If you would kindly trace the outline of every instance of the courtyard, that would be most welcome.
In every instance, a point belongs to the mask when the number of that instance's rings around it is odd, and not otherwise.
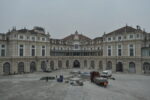
[[[62,70],[58,70],[50,73],[38,72],[27,74],[14,75],[6,76],[0,76],[0,100],[150,100],[150,94],[149,96],[150,90],[150,86],[149,88],[150,82],[150,76],[133,74],[127,74],[117,73],[113,74],[113,78],[114,76],[116,80],[109,80],[109,84],[107,88],[101,87],[90,82],[91,81],[86,80],[84,81],[84,85],[82,86],[73,86],[68,83],[62,82],[64,83],[59,83],[55,80],[50,80],[47,82],[44,80],[40,80],[41,77],[48,76],[55,76],[64,75],[62,76],[67,77],[71,76],[70,71],[75,70],[87,71],[88,70],[80,69],[64,69]]]

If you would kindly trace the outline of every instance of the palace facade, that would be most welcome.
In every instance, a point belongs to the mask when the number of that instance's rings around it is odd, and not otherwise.
[[[150,33],[148,33],[143,30],[142,31],[139,25],[135,28],[126,25],[126,26],[106,34],[105,32],[101,37],[97,37],[92,39],[84,35],[77,32],[66,37],[62,39],[55,39],[51,38],[49,34],[47,34],[43,28],[39,27],[35,27],[31,30],[27,29],[23,29],[17,30],[14,28],[10,31],[6,33],[1,33],[0,36],[0,75],[7,74],[22,73],[40,71],[47,71],[51,70],[69,68],[94,69],[102,71],[108,69],[112,70],[113,72],[134,73],[140,74],[145,73],[150,73]]]

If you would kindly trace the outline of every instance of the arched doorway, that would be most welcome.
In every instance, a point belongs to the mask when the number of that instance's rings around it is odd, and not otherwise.
[[[5,75],[11,74],[10,73],[10,64],[7,62],[3,64],[3,71]]]
[[[143,69],[145,74],[150,74],[150,63],[146,62],[143,64]]]
[[[41,67],[42,71],[46,71],[47,66],[46,65],[46,61],[42,61],[41,63]]]
[[[134,62],[130,62],[129,65],[129,72],[132,73],[136,73],[135,63]]]
[[[122,62],[118,62],[116,66],[116,72],[123,72],[123,66]]]
[[[77,60],[75,60],[73,66],[75,68],[80,68],[80,62]]]
[[[30,72],[35,72],[36,70],[36,66],[35,62],[31,62],[30,67]]]
[[[99,70],[103,70],[102,61],[99,61]]]
[[[18,65],[18,73],[21,73],[19,74],[24,73],[24,63],[22,62],[21,61]]]
[[[67,60],[66,63],[66,68],[69,68],[69,60]]]
[[[62,61],[58,61],[58,68],[61,69],[62,67]]]
[[[111,70],[112,68],[112,62],[110,61],[107,62],[106,70]]]
[[[94,69],[95,67],[95,63],[92,59],[91,64],[91,68]]]
[[[51,70],[54,70],[54,61],[52,61],[51,60],[50,65]]]

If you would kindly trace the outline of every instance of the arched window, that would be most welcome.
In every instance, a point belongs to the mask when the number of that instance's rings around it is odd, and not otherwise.
[[[3,64],[3,71],[5,75],[6,73],[6,75],[10,74],[10,64],[7,62]]]
[[[129,72],[131,73],[135,73],[136,72],[135,63],[134,62],[130,62],[129,65]]]
[[[31,62],[30,67],[30,72],[35,72],[36,70],[36,66],[35,62]]]
[[[18,65],[18,73],[24,73],[24,63],[23,62],[19,62]]]
[[[58,68],[61,69],[62,67],[62,61],[59,60],[58,63]]]
[[[123,72],[123,66],[122,62],[118,62],[116,66],[116,72]]]
[[[112,68],[112,62],[110,61],[107,62],[106,70],[111,70]]]
[[[80,68],[80,62],[77,60],[75,60],[73,64],[73,67],[76,68]]]
[[[54,61],[52,61],[51,60],[50,65],[51,70],[54,70]]]

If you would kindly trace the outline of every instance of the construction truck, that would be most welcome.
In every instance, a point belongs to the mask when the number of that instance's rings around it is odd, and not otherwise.
[[[95,71],[92,71],[90,74],[90,76],[91,82],[104,87],[107,87],[108,83],[108,79],[107,78],[101,77],[100,73]]]

